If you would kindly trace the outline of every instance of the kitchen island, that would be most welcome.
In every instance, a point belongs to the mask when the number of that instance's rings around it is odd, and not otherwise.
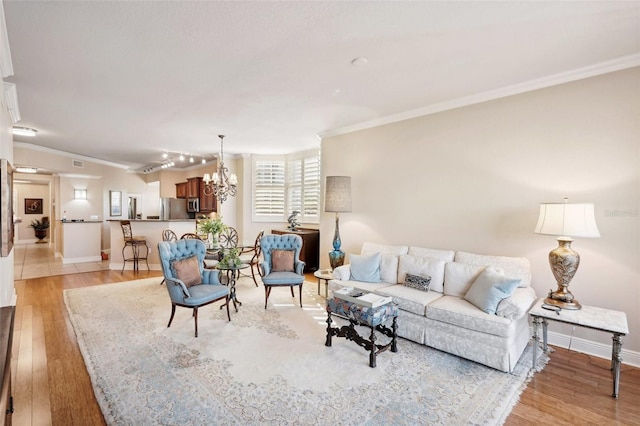
[[[130,219],[133,235],[145,237],[149,248],[148,261],[150,270],[161,270],[160,260],[157,251],[157,246],[158,242],[162,241],[162,233],[165,229],[169,229],[176,233],[178,238],[185,233],[192,233],[196,232],[196,219],[171,219],[167,220],[149,219]],[[120,224],[120,220],[116,220],[110,219],[110,258],[109,269],[114,270],[123,270],[123,262],[122,249],[124,246],[124,237]],[[133,269],[133,263],[127,262],[125,269]],[[140,265],[143,271],[145,266],[143,261]]]
[[[82,220],[64,221],[61,222],[61,242],[60,246],[61,250],[60,256],[63,264],[101,261],[101,232],[103,221],[99,220]]]

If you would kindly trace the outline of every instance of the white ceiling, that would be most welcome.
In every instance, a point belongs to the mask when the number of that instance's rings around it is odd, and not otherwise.
[[[318,134],[356,129],[640,64],[640,2],[589,2],[446,2],[228,1],[3,1],[14,74],[4,80],[16,84],[22,125],[40,130],[36,139],[14,136],[15,140],[138,168],[160,161],[163,150],[209,156],[219,150],[218,134],[226,134],[225,153],[287,153],[320,146]]]

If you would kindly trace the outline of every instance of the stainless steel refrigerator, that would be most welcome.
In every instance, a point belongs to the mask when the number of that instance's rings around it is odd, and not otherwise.
[[[186,199],[166,198],[161,198],[160,215],[160,220],[181,219],[187,219],[192,218],[187,211],[186,206]]]

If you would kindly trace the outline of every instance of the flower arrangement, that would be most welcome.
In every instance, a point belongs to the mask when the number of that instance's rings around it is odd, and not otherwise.
[[[226,229],[226,225],[222,222],[222,217],[217,217],[214,219],[205,219],[200,221],[198,225],[198,230],[203,234],[207,235],[212,234],[210,235],[216,236],[225,229]]]
[[[232,248],[230,249],[224,250],[223,258],[219,261],[219,266],[227,268],[232,267],[238,267],[242,265],[242,261],[239,257],[240,250],[237,248]]]

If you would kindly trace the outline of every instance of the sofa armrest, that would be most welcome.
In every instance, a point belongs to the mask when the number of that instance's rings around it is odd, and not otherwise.
[[[505,299],[500,302],[496,311],[496,315],[508,319],[518,319],[525,315],[526,315],[537,299],[537,297],[534,289],[530,287],[523,288],[517,288],[513,294],[509,298]]]
[[[350,266],[348,263],[347,265],[343,265],[338,267],[333,270],[333,279],[341,280],[345,280],[345,281],[349,280],[351,275],[350,270]]]

